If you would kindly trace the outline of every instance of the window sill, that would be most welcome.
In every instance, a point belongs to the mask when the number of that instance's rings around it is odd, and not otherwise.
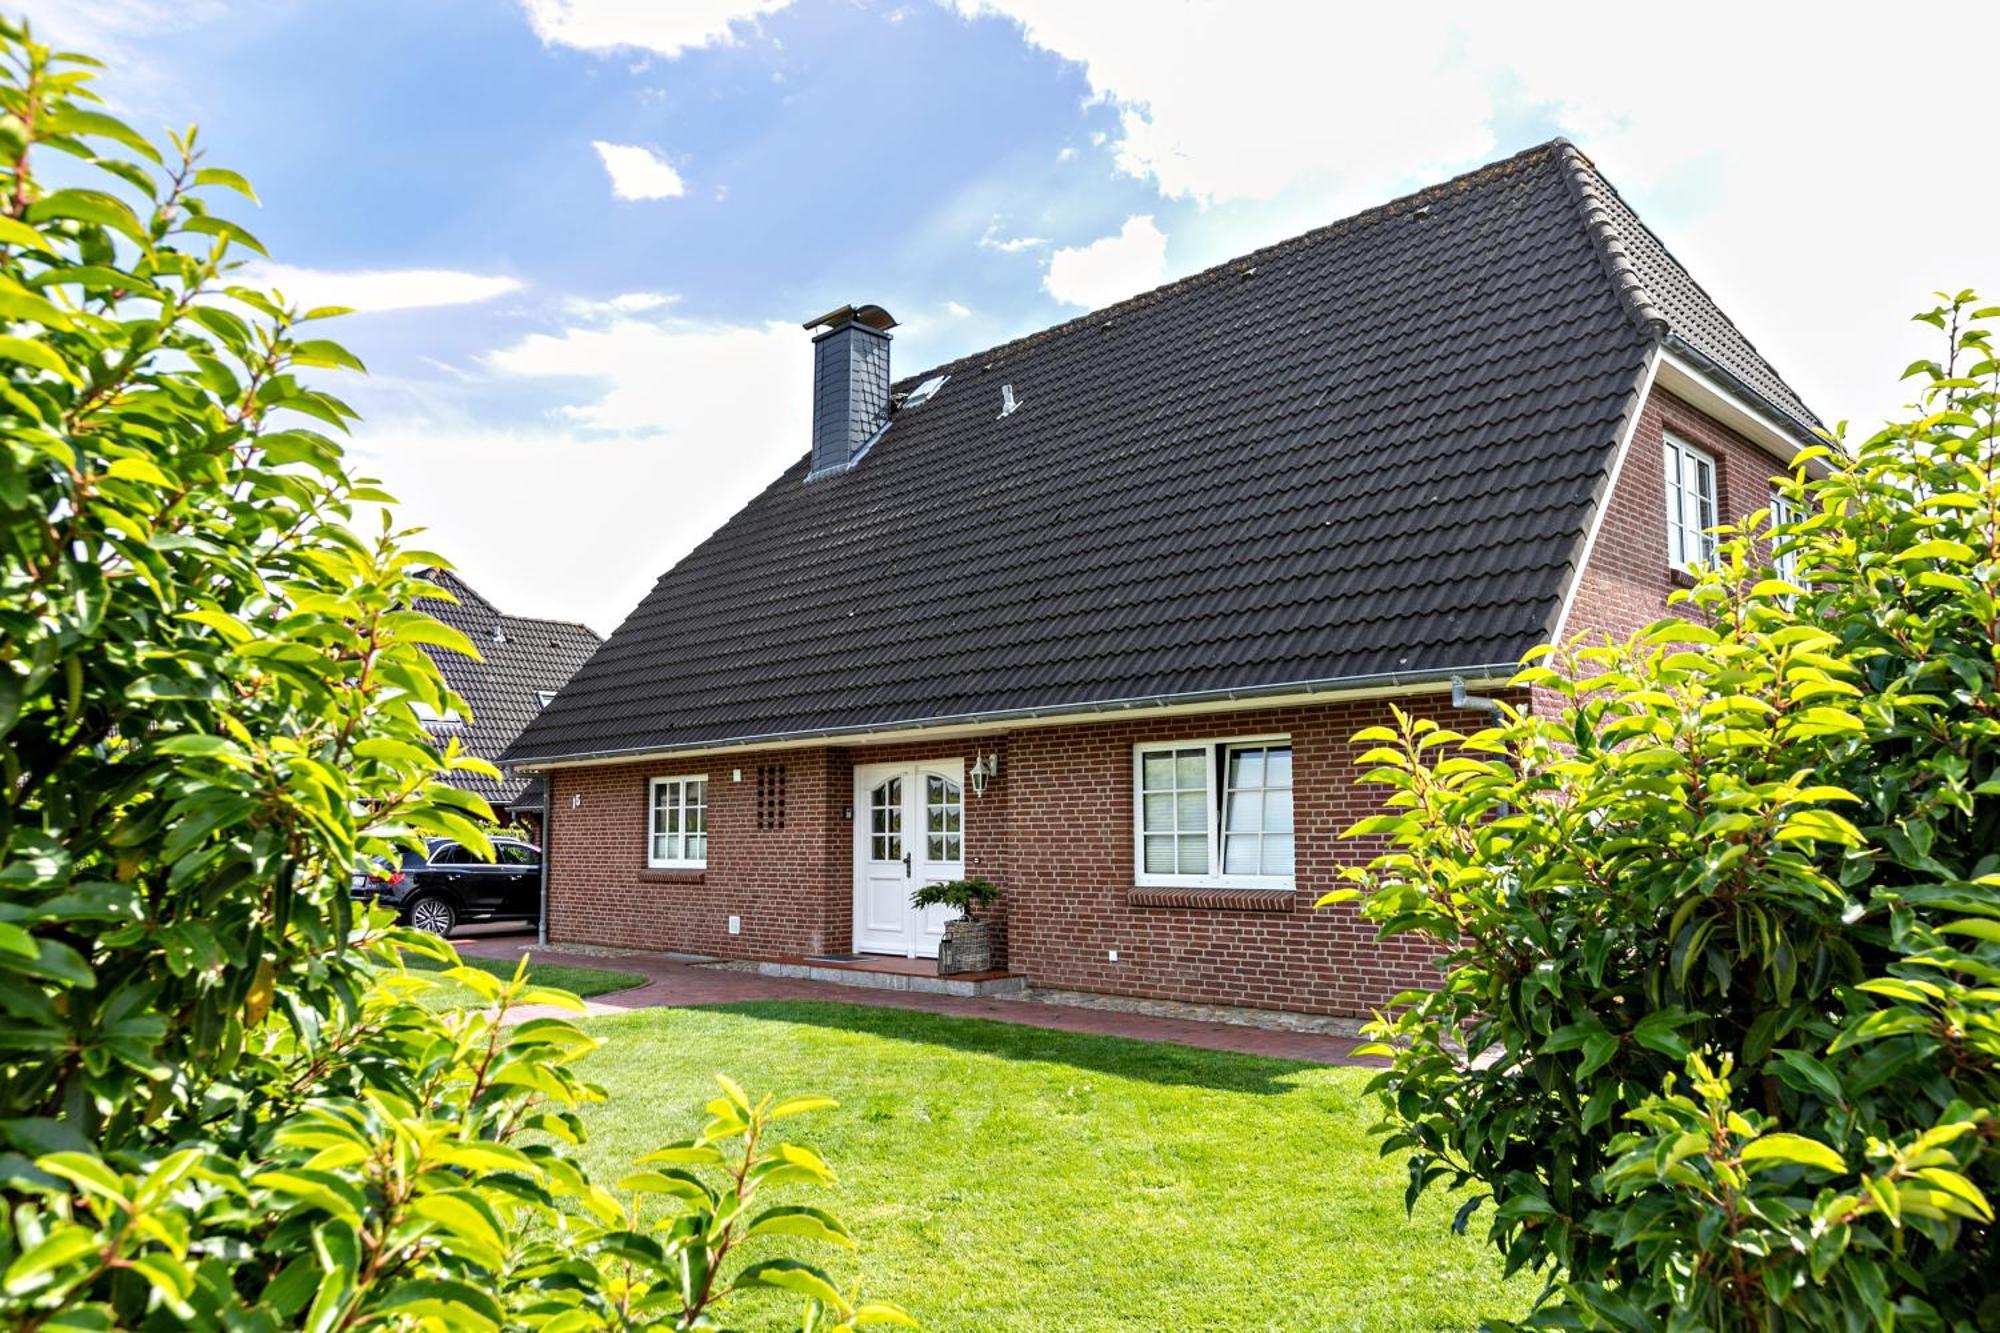
[[[675,868],[643,867],[639,872],[639,883],[695,885],[705,883],[705,868]]]
[[[1128,892],[1127,903],[1131,907],[1273,912],[1291,912],[1295,907],[1296,890],[1286,888],[1252,888],[1152,887],[1136,886]]]
[[[1679,566],[1669,566],[1667,578],[1670,585],[1675,588],[1688,589],[1696,587],[1696,580],[1694,575],[1686,569]]]

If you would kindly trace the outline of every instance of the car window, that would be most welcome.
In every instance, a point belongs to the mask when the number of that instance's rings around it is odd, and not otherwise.
[[[539,856],[535,849],[527,845],[518,843],[498,843],[496,847],[496,854],[502,864],[533,867],[539,865]]]
[[[436,849],[431,858],[431,863],[439,865],[458,865],[468,863],[474,859],[466,849],[456,844],[448,844]]]

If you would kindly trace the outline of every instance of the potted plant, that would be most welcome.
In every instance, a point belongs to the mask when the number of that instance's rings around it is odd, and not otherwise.
[[[996,885],[980,877],[939,882],[922,886],[912,896],[912,906],[922,909],[937,906],[954,907],[960,915],[945,926],[938,954],[938,974],[943,975],[990,970],[994,966],[993,928],[990,922],[971,916],[973,908],[987,908],[997,901],[1000,891]]]

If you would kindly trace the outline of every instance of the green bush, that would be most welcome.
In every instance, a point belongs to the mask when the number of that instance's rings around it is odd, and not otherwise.
[[[1682,615],[1625,643],[1578,647],[1519,676],[1562,704],[1532,717],[1507,708],[1492,729],[1466,737],[1408,717],[1368,733],[1367,779],[1390,788],[1390,811],[1355,828],[1389,842],[1354,888],[1383,934],[1427,936],[1445,951],[1447,980],[1376,1024],[1394,1064],[1376,1080],[1387,1109],[1385,1150],[1409,1152],[1410,1198],[1435,1185],[1467,1190],[1460,1228],[1481,1208],[1509,1266],[1545,1268],[1552,1283],[1535,1325],[1601,1328],[2000,1327],[2000,1261],[1990,1200],[2000,1182],[2000,480],[2000,376],[1985,329],[2000,309],[1975,310],[1969,293],[1922,317],[1947,332],[1949,356],[1910,368],[1925,381],[1923,414],[1856,447],[1815,451],[1832,475],[1784,488],[1798,519],[1767,534],[1763,517],[1723,534],[1717,564],[1683,594]]]
[[[911,895],[911,906],[920,909],[936,906],[945,906],[955,909],[963,919],[969,917],[973,908],[987,908],[999,900],[1000,892],[999,887],[984,878],[974,877],[923,885]]]
[[[577,1166],[578,1107],[601,1096],[574,1064],[596,1041],[563,1018],[510,1019],[509,1008],[575,999],[466,967],[441,974],[487,999],[481,1010],[433,1014],[413,1000],[430,983],[400,969],[402,949],[456,961],[446,945],[352,913],[349,868],[431,833],[487,849],[482,801],[439,784],[439,774],[492,769],[431,742],[413,706],[464,710],[424,650],[473,648],[415,605],[437,590],[413,572],[439,558],[349,527],[358,507],[388,499],[346,472],[336,438],[355,414],[301,373],[360,367],[340,345],[303,331],[335,310],[296,311],[279,296],[231,282],[234,255],[262,248],[214,203],[251,190],[236,173],[202,164],[192,129],[161,150],[95,106],[87,59],[53,54],[3,23],[0,27],[0,718],[0,1320],[18,1328],[709,1327],[733,1292],[762,1288],[803,1305],[808,1328],[905,1320],[893,1307],[864,1306],[773,1244],[851,1244],[838,1221],[800,1204],[762,1205],[765,1192],[831,1179],[816,1154],[772,1138],[774,1121],[825,1102],[753,1103],[726,1081],[701,1140],[666,1147],[615,1196]],[[31,167],[50,150],[86,185],[47,188]]]

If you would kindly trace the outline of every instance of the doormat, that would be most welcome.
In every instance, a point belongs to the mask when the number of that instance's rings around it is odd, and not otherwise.
[[[810,955],[804,960],[810,963],[847,964],[862,961],[863,956],[854,952],[844,954]]]

